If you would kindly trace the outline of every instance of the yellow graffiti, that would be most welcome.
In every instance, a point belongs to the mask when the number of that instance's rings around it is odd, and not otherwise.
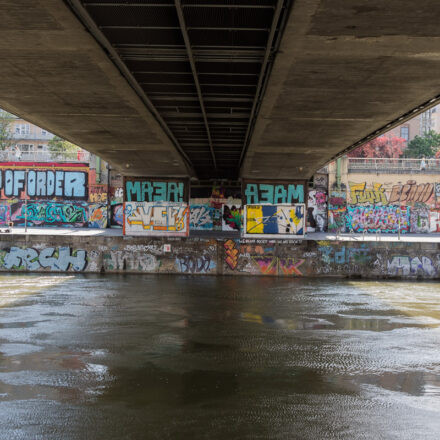
[[[371,204],[380,204],[384,205],[388,204],[388,203],[384,189],[380,183],[373,183],[372,189],[366,189],[366,183],[349,183],[350,189],[351,204],[362,204],[366,203]]]

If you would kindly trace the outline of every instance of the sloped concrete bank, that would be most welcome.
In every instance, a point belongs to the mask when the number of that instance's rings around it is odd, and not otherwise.
[[[206,275],[250,275],[299,277],[303,276],[314,277],[324,276],[373,278],[440,279],[440,243],[316,241],[289,240],[281,241],[187,238],[165,239],[136,237],[17,235],[1,235],[0,240],[0,271],[108,273],[164,273]]]

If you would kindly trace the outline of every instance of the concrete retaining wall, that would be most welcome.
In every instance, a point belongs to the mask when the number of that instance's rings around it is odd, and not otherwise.
[[[180,238],[176,239],[148,239],[141,237],[39,236],[5,235],[0,237],[0,271],[7,272],[21,271],[40,272],[130,273],[210,274],[309,277],[326,276],[378,278],[440,279],[440,243],[374,242],[303,241],[299,240],[282,241]]]

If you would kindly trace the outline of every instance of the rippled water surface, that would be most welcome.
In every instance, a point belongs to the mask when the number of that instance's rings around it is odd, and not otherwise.
[[[345,280],[317,280],[238,277],[116,276],[62,276],[13,275],[0,277],[0,439],[407,439],[440,439],[440,284],[403,282],[356,282]]]

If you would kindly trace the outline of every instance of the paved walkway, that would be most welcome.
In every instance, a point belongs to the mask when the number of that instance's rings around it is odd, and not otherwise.
[[[396,234],[348,234],[320,233],[309,233],[303,238],[307,240],[352,241],[360,241],[407,242],[423,242],[440,243],[440,234],[402,234],[400,237]],[[5,235],[14,234],[21,235],[25,234],[32,235],[47,235],[82,236],[122,236],[122,229],[103,229],[81,228],[67,228],[63,227],[45,228],[29,227],[26,232],[24,228],[20,227],[14,227],[9,229],[10,232],[5,232],[7,228],[0,228],[0,235]],[[191,233],[191,237],[210,238],[239,238],[237,234],[212,231],[195,231]],[[261,239],[260,236],[255,238]]]

